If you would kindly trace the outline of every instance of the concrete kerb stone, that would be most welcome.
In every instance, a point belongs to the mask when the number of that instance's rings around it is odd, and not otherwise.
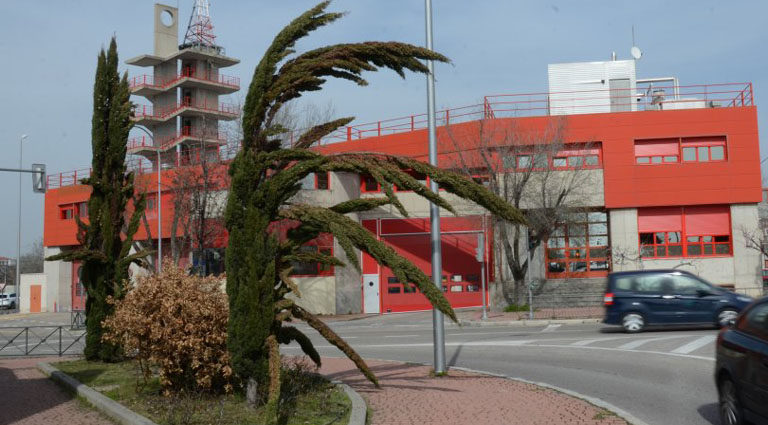
[[[590,319],[537,319],[529,320],[525,319],[521,320],[499,321],[464,320],[459,321],[460,325],[471,327],[524,327],[545,326],[555,324],[567,325],[584,324],[594,324],[601,323],[603,319],[594,318]]]
[[[80,396],[97,409],[120,424],[127,425],[158,425],[149,419],[134,412],[122,405],[85,385],[47,363],[38,363],[38,369],[51,379]]]
[[[367,407],[364,400],[354,389],[340,381],[330,381],[334,384],[341,388],[348,396],[351,402],[351,410],[348,425],[365,425],[367,417]]]

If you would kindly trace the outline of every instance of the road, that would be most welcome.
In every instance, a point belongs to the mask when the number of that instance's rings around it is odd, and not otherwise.
[[[656,330],[634,335],[627,335],[613,328],[597,324],[529,327],[470,327],[446,326],[446,356],[449,366],[460,366],[545,383],[604,400],[632,414],[649,424],[672,425],[719,424],[717,417],[717,396],[713,381],[715,329],[695,329]],[[372,358],[429,363],[433,362],[431,313],[409,313],[370,317],[360,320],[331,322],[332,327],[365,358]],[[333,356],[343,355],[313,331],[307,331],[322,355]],[[293,345],[284,348],[285,354],[299,354],[299,347]]]

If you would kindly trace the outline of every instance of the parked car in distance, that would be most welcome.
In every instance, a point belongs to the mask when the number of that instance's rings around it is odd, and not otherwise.
[[[718,393],[721,423],[725,425],[737,425],[749,423],[757,425],[768,424],[768,297],[756,302],[747,308],[739,317],[733,326],[722,329],[716,341],[716,356],[715,377]]]
[[[15,309],[18,302],[17,294],[13,293],[8,294],[0,294],[0,308],[9,309]]]
[[[641,270],[610,273],[604,298],[605,312],[604,324],[621,325],[625,331],[633,333],[642,331],[649,325],[685,325],[700,324],[723,326],[733,322],[740,311],[752,302],[752,298],[717,287],[691,273],[680,270]]]

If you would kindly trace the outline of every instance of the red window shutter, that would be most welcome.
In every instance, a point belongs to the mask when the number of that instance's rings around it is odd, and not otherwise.
[[[725,205],[718,205],[716,206],[705,206],[685,207],[684,211],[685,217],[686,234],[691,235],[731,235],[729,206]]]
[[[682,231],[682,209],[678,207],[659,207],[657,208],[646,208],[638,209],[638,229],[639,233],[660,231]]]
[[[679,155],[678,140],[676,139],[656,139],[652,140],[639,140],[635,141],[635,156],[658,156]]]

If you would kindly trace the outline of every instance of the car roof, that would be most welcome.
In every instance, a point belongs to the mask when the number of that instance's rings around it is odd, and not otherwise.
[[[677,269],[646,269],[642,270],[624,271],[617,272],[613,272],[609,273],[609,277],[617,277],[633,275],[654,274],[662,274],[681,273],[686,274],[693,275],[693,273],[683,270]]]

